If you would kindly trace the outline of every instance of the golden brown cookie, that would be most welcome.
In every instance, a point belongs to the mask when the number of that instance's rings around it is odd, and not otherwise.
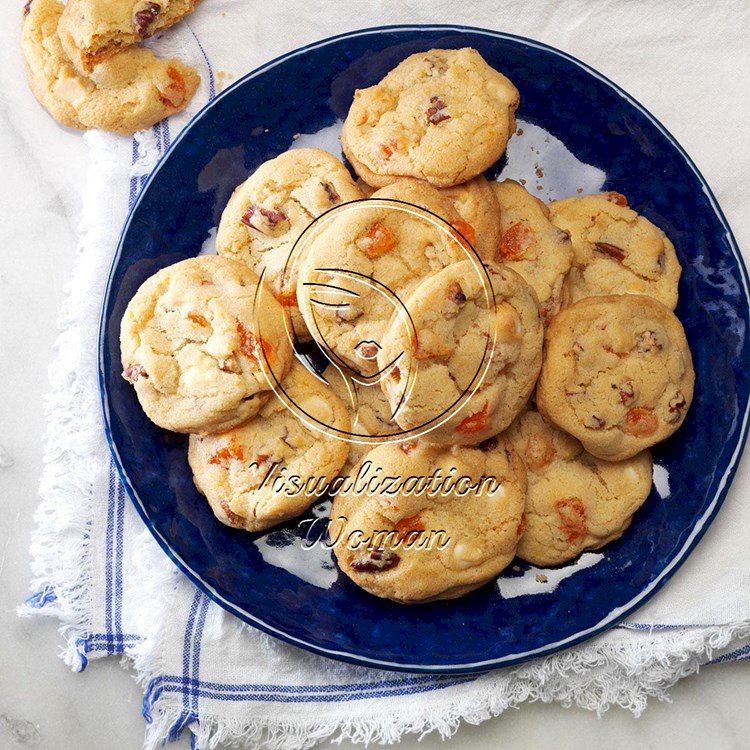
[[[351,378],[347,379],[331,365],[322,374],[333,391],[347,407],[350,414],[352,438],[349,442],[349,454],[346,462],[341,470],[341,475],[350,475],[355,467],[367,453],[375,447],[376,441],[364,442],[366,436],[381,438],[385,441],[395,440],[401,428],[392,419],[392,409],[378,382],[364,385],[353,382]]]
[[[492,183],[500,208],[501,238],[495,249],[494,258],[516,271],[530,284],[538,296],[543,320],[546,324],[567,302],[567,289],[566,278],[573,260],[573,250],[569,235],[551,222],[549,208],[517,182],[510,180]]]
[[[476,444],[504,430],[521,410],[531,394],[541,368],[543,332],[536,295],[526,282],[512,270],[501,266],[487,265],[487,275],[477,271],[472,261],[466,260],[449,266],[423,280],[407,297],[405,305],[411,325],[404,325],[401,317],[395,317],[383,336],[377,364],[386,374],[381,383],[399,425],[408,431],[428,427],[424,440],[442,444]],[[387,365],[391,362],[397,362],[389,371]]]
[[[223,431],[243,422],[258,412],[271,394],[270,373],[281,379],[293,360],[291,345],[283,331],[283,312],[272,294],[260,284],[257,275],[240,262],[216,256],[202,256],[188,259],[162,269],[144,282],[129,303],[122,320],[120,339],[123,377],[133,384],[142,407],[150,419],[161,427],[174,431],[204,434]]]
[[[451,187],[438,189],[439,193],[448,199],[452,207],[443,218],[454,226],[476,251],[481,258],[490,261],[495,258],[501,230],[500,223],[500,208],[491,184],[480,175],[467,182]],[[356,183],[366,198],[375,194],[376,189],[368,185],[359,177]],[[426,184],[421,181],[404,179],[392,184],[402,186],[412,182],[419,184]]]
[[[521,530],[520,526],[525,500],[526,479],[523,463],[508,445],[495,438],[490,450],[463,446],[439,447],[420,442],[378,446],[366,455],[359,469],[360,482],[381,477],[393,478],[394,482],[381,482],[371,493],[342,492],[334,498],[329,531],[340,568],[356,584],[372,594],[399,602],[410,603],[456,598],[495,578],[513,559]]]
[[[613,462],[600,460],[585,451],[578,440],[548,424],[534,408],[524,411],[503,435],[523,459],[527,470],[528,484],[523,535],[516,554],[520,558],[536,566],[554,566],[570,561],[586,550],[598,549],[621,536],[630,524],[633,515],[648,497],[652,483],[652,462],[648,449],[625,461]]]
[[[519,102],[519,93],[506,77],[489,66],[475,49],[464,48],[459,50],[437,49],[409,56],[374,86],[357,91],[342,130],[342,148],[358,175],[369,185],[381,187],[403,177],[413,177],[425,180],[441,188],[466,182],[490,167],[503,154],[507,142],[515,129],[515,111]]]
[[[599,458],[612,461],[624,460],[669,437],[682,423],[693,398],[694,376],[691,355],[681,322],[669,309],[651,297],[636,295],[587,297],[561,311],[546,330],[543,367],[537,390],[537,408],[548,420],[580,440],[586,450]]]
[[[404,181],[381,190],[371,197],[382,200],[338,208],[326,216],[326,223],[305,237],[306,243],[298,249],[301,254],[297,293],[299,308],[312,335],[330,357],[366,377],[375,377],[379,371],[377,355],[381,345],[380,340],[394,312],[402,308],[402,298],[428,274],[466,257],[470,252],[452,227],[433,217],[454,213],[447,198],[423,182]],[[412,204],[407,207],[394,199]],[[431,214],[419,209],[424,206]]]
[[[32,0],[23,21],[22,47],[29,85],[41,105],[61,124],[80,129],[100,129],[129,135],[143,129],[183,109],[196,91],[200,78],[195,70],[175,59],[158,59],[147,49],[134,48],[128,49],[97,66],[90,76],[78,75],[63,51],[57,29],[64,6],[54,0]]]
[[[196,486],[206,497],[217,518],[227,525],[252,531],[261,531],[297,516],[321,498],[324,487],[337,475],[347,458],[348,444],[306,426],[275,394],[254,418],[229,432],[206,436],[190,435],[188,458]],[[289,397],[313,418],[342,430],[349,429],[349,416],[343,403],[331,390],[296,360],[282,384]]]
[[[481,174],[469,181],[452,187],[442,189],[441,192],[449,198],[463,222],[454,225],[464,236],[484,261],[494,261],[501,234],[501,210],[493,188],[493,183],[488,182]]]
[[[570,198],[553,202],[550,206],[552,221],[570,235],[574,250],[574,262],[568,278],[569,299],[574,302],[585,297],[612,294],[643,294],[653,297],[671,309],[676,308],[681,268],[672,243],[662,230],[628,207],[625,197],[617,192],[599,194]]]
[[[296,240],[313,220],[331,208],[363,197],[343,164],[331,154],[319,149],[309,148],[290,150],[262,164],[235,190],[222,215],[217,233],[216,244],[218,253],[244,262],[267,282],[279,300],[292,314],[294,329],[300,339],[310,338],[297,309],[295,278],[284,278],[284,271]]]
[[[172,25],[192,11],[196,0],[68,0],[60,20],[58,30],[62,47],[67,57],[80,74],[87,75],[93,71],[96,65]]]

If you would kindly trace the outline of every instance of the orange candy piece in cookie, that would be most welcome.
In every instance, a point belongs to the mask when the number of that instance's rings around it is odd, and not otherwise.
[[[465,239],[472,247],[475,243],[476,239],[476,233],[474,227],[469,223],[461,219],[459,219],[453,223],[453,228],[457,231],[452,234],[462,245]]]
[[[525,452],[525,462],[527,467],[531,470],[537,470],[549,464],[556,454],[556,451],[551,441],[541,435],[535,433],[531,433],[527,441]]]
[[[418,514],[413,516],[401,519],[395,524],[395,530],[399,539],[409,543],[415,542],[418,537],[420,532],[425,530],[422,520]]]
[[[484,430],[488,423],[488,405],[486,402],[481,410],[468,416],[460,422],[455,431],[462,434],[472,434]]]
[[[626,413],[626,424],[624,430],[627,434],[637,437],[647,437],[653,435],[656,431],[658,427],[658,419],[651,409],[640,407],[633,407]]]
[[[247,330],[241,321],[237,321],[237,330],[240,337],[239,350],[243,355],[260,366],[260,360],[258,356],[258,344],[253,333]],[[269,365],[273,364],[274,356],[274,347],[268,342],[261,338],[260,343],[264,356]]]
[[[586,536],[588,529],[586,522],[586,516],[585,507],[581,498],[573,496],[561,499],[555,503],[555,507],[559,516],[561,527],[567,538],[570,543],[576,543]]]
[[[158,89],[158,95],[162,104],[176,108],[182,106],[185,101],[187,91],[185,82],[179,71],[172,66],[168,66],[166,72],[170,80],[168,84],[162,89]]]
[[[242,445],[237,443],[232,440],[228,445],[220,449],[210,457],[208,461],[210,464],[219,465],[227,469],[230,460],[242,460],[244,457],[244,449]]]
[[[397,244],[396,236],[393,233],[382,221],[375,221],[367,232],[356,240],[356,244],[368,258],[374,259],[386,254],[395,248]]]
[[[501,260],[512,261],[521,260],[529,248],[535,242],[535,233],[525,222],[521,221],[514,224],[504,232],[501,238],[499,249]]]
[[[279,293],[277,298],[282,307],[298,307],[298,302],[296,289],[293,289]]]
[[[619,206],[626,207],[628,206],[628,202],[626,197],[622,194],[618,192],[614,191],[610,191],[603,194],[607,200]]]
[[[207,320],[203,315],[196,313],[190,312],[187,316],[190,321],[199,326],[204,327],[208,327],[209,324]]]

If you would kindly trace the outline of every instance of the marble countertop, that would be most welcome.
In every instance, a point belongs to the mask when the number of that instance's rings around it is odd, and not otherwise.
[[[7,20],[0,28],[0,119],[2,130],[0,149],[2,206],[0,272],[0,383],[5,394],[0,403],[0,496],[4,508],[0,522],[0,706],[0,748],[29,747],[60,750],[114,747],[123,750],[142,747],[141,689],[115,659],[99,662],[81,674],[72,674],[58,657],[60,641],[54,621],[18,620],[14,610],[28,592],[28,545],[41,466],[42,410],[57,314],[73,263],[80,210],[80,188],[85,178],[87,152],[79,134],[58,127],[39,107],[25,85],[16,24]],[[630,72],[624,50],[607,44],[582,49],[557,38],[552,23],[545,29],[524,28],[522,13],[514,30],[564,47],[614,78],[662,120],[665,112],[683,112],[665,122],[698,164],[726,211],[741,247],[750,247],[750,135],[750,107],[737,105],[736,93],[746,72],[737,73],[745,51],[699,39],[700,19],[679,11],[673,28],[691,52],[667,87],[662,80]],[[599,718],[585,710],[533,703],[476,727],[462,726],[451,743],[454,748],[626,748],[747,748],[750,726],[747,697],[750,692],[750,661],[709,667],[673,688],[671,704],[653,702],[639,719],[618,708]],[[605,16],[582,3],[564,3],[594,29],[607,29]],[[389,5],[410,20],[452,21],[448,15],[427,15],[407,1]],[[417,746],[415,738],[403,742],[401,747],[443,748],[440,738],[430,736]],[[309,30],[310,40],[342,29],[321,23]],[[476,14],[462,22],[509,28]],[[276,32],[275,45],[280,53],[292,46]],[[695,61],[709,57],[713,66],[710,75]],[[727,11],[739,10],[739,3],[727,2]],[[637,28],[625,32],[638,37]]]

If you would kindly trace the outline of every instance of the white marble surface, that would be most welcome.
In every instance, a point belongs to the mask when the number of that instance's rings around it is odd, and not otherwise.
[[[140,689],[115,660],[99,661],[82,674],[72,674],[57,657],[59,641],[54,622],[18,620],[13,610],[28,592],[28,541],[41,466],[42,398],[47,388],[46,371],[55,334],[55,318],[72,265],[86,155],[80,135],[60,128],[40,110],[25,86],[14,17],[0,25],[0,194],[2,201],[0,269],[0,361],[0,444],[14,461],[7,468],[0,449],[0,649],[0,748],[31,747],[60,750],[140,748],[143,732]],[[704,25],[699,2],[676,3],[666,25],[656,29],[643,22],[649,16],[647,3],[630,2],[630,19],[621,15],[613,26],[610,3],[565,2],[545,16],[544,24],[532,24],[522,2],[506,2],[492,14],[482,2],[462,15],[461,22],[507,29],[561,46],[615,79],[665,122],[698,163],[728,215],[741,246],[750,248],[750,108],[737,98],[747,86],[747,43],[750,33],[745,2],[718,2],[722,12],[737,15],[737,36],[716,41]],[[639,720],[618,709],[600,719],[585,711],[540,704],[528,705],[476,727],[464,726],[450,744],[457,748],[623,748],[627,747],[740,749],[750,746],[750,662],[709,667],[673,688],[673,704],[652,704]],[[279,15],[259,16],[259,34],[269,33],[273,56],[301,43],[342,30],[334,8],[311,1],[315,24],[290,24],[282,35]],[[454,15],[421,3],[403,1],[370,4],[359,25],[407,21],[457,21]],[[665,36],[684,45],[685,56],[658,56],[658,45],[645,43]],[[652,65],[637,62],[639,44],[653,51]],[[437,748],[441,739],[429,736],[418,747]],[[3,0],[3,7],[17,14],[20,2]],[[417,747],[416,740],[407,740],[402,747]],[[568,33],[558,31],[564,19]]]

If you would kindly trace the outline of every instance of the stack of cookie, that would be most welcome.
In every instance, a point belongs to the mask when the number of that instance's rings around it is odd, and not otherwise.
[[[164,428],[191,433],[188,458],[197,484],[222,523],[256,532],[301,514],[317,497],[279,492],[263,481],[268,466],[287,467],[296,477],[327,481],[337,476],[442,477],[444,482],[392,492],[392,484],[339,485],[330,511],[338,565],[356,584],[375,595],[406,603],[455,598],[495,578],[515,556],[539,566],[559,565],[619,537],[651,490],[651,446],[669,437],[683,422],[692,398],[694,374],[684,331],[674,312],[681,267],[664,232],[630,209],[619,193],[575,197],[545,205],[515,181],[488,182],[481,174],[499,159],[514,131],[519,93],[473,49],[428,51],[407,58],[374,87],[357,92],[342,131],[343,150],[358,178],[356,183],[342,162],[320,149],[295,149],[261,165],[233,194],[216,233],[218,257],[197,257],[163,270],[147,281],[131,301],[122,324],[122,362],[147,414]],[[332,363],[321,376],[293,357],[293,347],[312,339]],[[312,419],[304,424],[286,407],[292,403]],[[345,433],[370,439],[341,440]]]
[[[30,0],[23,8],[22,46],[29,85],[42,106],[61,124],[80,129],[100,129],[123,134],[131,134],[183,109],[196,91],[200,78],[196,70],[175,59],[159,59],[148,49],[137,46],[139,42],[174,24],[193,10],[196,0],[70,0],[64,5],[56,0]]]

